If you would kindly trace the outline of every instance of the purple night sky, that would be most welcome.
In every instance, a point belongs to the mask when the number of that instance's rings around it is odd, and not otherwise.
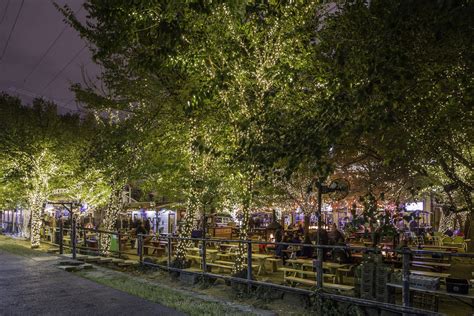
[[[69,89],[71,83],[83,82],[82,69],[84,69],[90,78],[95,79],[98,72],[98,66],[93,63],[88,48],[84,48],[85,43],[74,30],[63,22],[63,17],[49,0],[0,0],[0,90],[20,97],[25,103],[29,103],[35,97],[41,96],[58,104],[59,112],[76,111],[77,107],[73,94]],[[55,0],[59,5],[68,4],[80,17],[85,18],[85,11],[81,7],[84,0]]]

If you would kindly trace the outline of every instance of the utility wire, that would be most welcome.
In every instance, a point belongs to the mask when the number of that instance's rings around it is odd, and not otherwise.
[[[5,5],[4,13],[0,21],[0,24],[2,24],[5,18],[6,14],[7,13],[10,2],[10,0],[7,0],[6,7]]]
[[[33,68],[25,77],[23,81],[23,83],[24,85],[29,78],[37,69],[44,60],[56,43],[63,34],[68,28],[68,25],[66,25],[57,36],[49,46],[43,54],[39,60]],[[83,6],[81,4],[81,6],[77,12],[76,13],[76,14],[80,12],[82,10]]]
[[[66,25],[62,30],[43,54],[40,59],[33,68],[25,77],[23,81],[23,83],[27,83],[26,82],[32,74],[36,71],[39,66],[43,61],[53,47],[68,27]]]
[[[13,24],[7,39],[7,41],[0,57],[0,62],[2,61],[9,44],[11,37],[12,34],[14,30],[20,14],[22,10],[24,2],[24,0],[22,0],[20,7],[15,18],[15,20]]]
[[[43,94],[45,90],[49,87],[51,83],[55,81],[63,71],[67,69],[70,64],[78,57],[87,46],[88,45],[85,45],[71,58],[59,72],[47,83],[41,92],[41,94]]]

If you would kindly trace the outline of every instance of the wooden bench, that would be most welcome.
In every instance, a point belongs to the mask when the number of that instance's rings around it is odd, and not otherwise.
[[[106,257],[97,257],[100,259],[96,262],[101,263],[108,263],[112,262],[112,258]]]
[[[165,254],[165,248],[161,247],[157,247],[150,245],[146,245],[143,247],[145,251],[144,252],[145,255],[149,255],[149,250],[151,249],[153,250],[151,255],[155,254],[156,252],[156,256],[163,255]]]
[[[229,253],[218,253],[217,255],[218,257],[231,258],[231,257],[235,256],[235,254]]]
[[[272,273],[276,271],[277,271],[277,264],[278,262],[282,262],[282,259],[280,258],[268,258],[265,260],[271,263],[271,271]]]
[[[214,263],[226,265],[229,265],[233,267],[234,266],[234,262],[218,260],[214,262]],[[252,269],[258,269],[259,267],[259,265],[255,264],[256,265],[252,264]],[[246,268],[248,265],[244,263],[245,264],[243,264]]]
[[[122,262],[117,263],[118,266],[122,267],[138,265],[138,262],[133,260],[125,260]]]
[[[323,283],[323,287],[342,291],[350,291],[354,289],[354,286],[345,285],[339,284],[327,283]],[[304,285],[316,286],[317,284],[318,283],[314,280],[306,279],[295,277],[287,277],[287,280],[293,283],[306,284]]]
[[[431,262],[419,261],[412,261],[411,264],[413,266],[418,266],[425,267],[425,268],[429,267],[432,269],[437,269],[450,268],[452,264],[448,263]]]
[[[414,275],[428,276],[431,277],[437,277],[441,279],[444,279],[450,277],[450,274],[448,273],[440,273],[436,272],[426,271],[410,270],[410,273]],[[395,269],[395,271],[403,271],[400,269]]]
[[[349,291],[354,290],[354,286],[345,285],[341,284],[337,284],[325,283],[324,282],[323,287],[339,290],[342,291]]]
[[[112,259],[111,262],[115,264],[122,263],[126,260],[118,258],[110,258]]]
[[[86,255],[76,254],[76,260],[80,260],[83,261],[87,258],[88,258],[90,257]],[[67,254],[63,255],[63,257],[71,258],[74,256],[71,254]]]
[[[48,250],[47,248],[47,253],[59,253],[59,248],[49,248]]]
[[[293,283],[306,284],[304,285],[316,286],[317,282],[315,280],[299,278],[297,277],[289,276],[285,278],[285,281],[291,283],[293,286]]]
[[[416,275],[428,276],[433,277],[438,277],[442,279],[448,278],[451,275],[447,273],[442,273],[423,271],[411,270],[410,273]]]
[[[88,257],[83,259],[84,262],[98,262],[100,261],[100,257],[96,256],[88,256]]]
[[[433,270],[437,270],[434,267],[425,265],[417,264],[413,264],[410,266],[424,269],[435,271]]]
[[[283,271],[284,275],[285,282],[288,278],[295,277],[297,273],[303,276],[303,275],[310,276],[316,279],[317,273],[315,272],[289,268],[281,268],[277,270],[279,271]],[[334,284],[337,277],[333,274],[323,273],[323,277],[325,278],[329,278]],[[287,274],[290,273],[294,273],[294,277]],[[301,279],[303,279],[302,276]]]
[[[202,257],[194,255],[186,255],[186,259],[192,261],[197,262],[195,263],[201,264],[202,262]]]
[[[221,272],[221,269],[232,270],[233,268],[233,266],[225,265],[226,264],[211,263],[207,263],[206,266],[209,267],[216,267],[218,268],[218,272]]]

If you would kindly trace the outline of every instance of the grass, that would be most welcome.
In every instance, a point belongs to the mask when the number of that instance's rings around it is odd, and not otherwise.
[[[0,250],[3,250],[13,254],[22,256],[27,257],[33,257],[46,256],[46,254],[39,250],[31,249],[29,242],[19,239],[15,239],[5,236],[0,235]]]
[[[219,302],[214,302],[208,301],[167,288],[158,286],[147,282],[143,282],[129,277],[125,275],[118,275],[108,276],[86,271],[81,271],[77,273],[85,278],[107,286],[153,302],[161,304],[175,309],[189,315],[253,315],[255,314],[245,312]]]

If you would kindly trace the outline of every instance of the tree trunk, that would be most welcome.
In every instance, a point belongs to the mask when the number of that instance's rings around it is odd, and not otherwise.
[[[249,220],[250,216],[250,201],[246,200],[244,203],[242,211],[243,213],[242,223],[239,232],[239,240],[243,241],[248,239]],[[236,274],[241,272],[245,268],[244,263],[245,265],[245,259],[247,255],[247,248],[245,243],[241,242],[237,249],[236,259],[234,263],[234,268],[233,272]]]
[[[22,237],[29,239],[31,238],[31,232],[30,228],[31,220],[31,210],[29,209],[23,209],[22,212],[23,217],[22,230]]]
[[[192,231],[194,219],[195,219],[196,211],[193,207],[188,207],[183,221],[179,229],[178,236],[181,238],[190,238]],[[177,267],[184,267],[186,262],[186,248],[192,247],[192,241],[188,240],[179,239],[176,252],[176,259],[175,263]]]
[[[474,214],[471,212],[466,221],[467,222],[469,222],[469,227],[466,232],[466,238],[470,239],[470,240],[467,245],[467,251],[470,252],[474,251]]]
[[[31,234],[30,238],[31,244],[31,248],[38,248],[40,245],[40,241],[41,223],[42,225],[41,218],[41,211],[42,209],[41,204],[36,201],[31,206]]]
[[[31,248],[38,248],[40,245],[40,235],[42,222],[41,219],[41,215],[43,207],[43,202],[47,199],[42,197],[43,195],[37,190],[30,193],[28,197],[28,206],[30,210],[31,214],[31,225],[30,236]]]
[[[304,236],[305,240],[309,237],[309,233],[310,219],[310,215],[306,214],[304,216]]]
[[[114,189],[111,193],[103,221],[103,229],[108,232],[115,231],[115,227],[114,226],[116,222],[119,213],[122,208],[121,193],[122,195],[122,187],[119,189]],[[100,234],[100,251],[102,255],[108,255],[110,251],[111,238],[111,234]]]

